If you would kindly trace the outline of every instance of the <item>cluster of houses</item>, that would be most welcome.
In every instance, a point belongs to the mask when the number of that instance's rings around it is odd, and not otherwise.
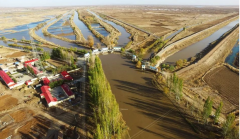
[[[24,75],[21,73],[17,71],[28,67],[32,69],[33,70],[35,75],[37,76],[42,73],[42,72],[37,69],[38,68],[33,66],[36,61],[38,61],[38,59],[32,59],[27,61],[23,61],[24,59],[23,57],[18,59],[17,58],[18,62],[3,64],[0,65],[0,80],[1,78],[10,89],[11,89],[24,84],[24,83],[28,85],[29,85],[30,82],[32,82],[38,78],[29,77],[31,76]],[[22,79],[17,80],[15,79],[16,78],[12,79],[13,77],[17,77]],[[26,76],[28,77],[24,78],[22,77]],[[10,77],[11,75],[12,77],[12,78]],[[27,80],[24,80],[25,79]]]
[[[50,88],[49,84],[52,82],[59,80],[67,80],[71,81],[74,79],[65,71],[64,71],[59,74],[62,76],[55,78],[57,77],[48,77],[42,78],[43,84],[45,85],[41,86],[41,98],[45,98],[46,101],[49,107],[56,105],[64,101],[70,100],[75,98],[75,96],[73,92],[71,90],[69,86],[65,83],[59,86],[52,88]]]

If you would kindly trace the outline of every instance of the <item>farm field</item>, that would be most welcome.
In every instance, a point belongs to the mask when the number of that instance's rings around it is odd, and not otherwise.
[[[218,90],[219,93],[223,96],[224,96],[223,99],[227,99],[231,102],[236,105],[239,105],[239,74],[235,73],[228,68],[224,66],[217,68],[212,71],[205,76],[204,80],[214,89]]]

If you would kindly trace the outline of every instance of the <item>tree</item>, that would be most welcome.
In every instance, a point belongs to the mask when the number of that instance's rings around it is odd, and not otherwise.
[[[169,69],[170,71],[174,71],[175,68],[172,64]]]
[[[6,40],[6,37],[4,36],[1,37],[2,40]]]
[[[187,63],[187,59],[184,59],[183,62],[184,64]]]
[[[99,43],[97,43],[97,48],[100,49],[101,49],[101,44]]]
[[[136,65],[137,68],[141,68],[141,61],[138,61]]]
[[[94,40],[92,36],[90,34],[88,37],[88,43],[89,47],[91,47],[92,48],[94,44]]]
[[[218,107],[215,112],[214,123],[217,123],[221,112],[223,106],[223,102],[221,101]]]
[[[124,53],[125,51],[125,49],[123,48],[121,48],[121,53]]]
[[[205,102],[203,110],[203,118],[205,125],[207,123],[207,119],[208,119],[212,111],[212,106],[213,102],[209,96]]]
[[[182,67],[183,65],[183,60],[181,59],[179,59],[176,63],[177,66]]]
[[[233,113],[229,113],[231,114],[228,114],[227,118],[224,124],[223,123],[222,132],[223,136],[226,137],[230,132],[233,128],[235,119],[235,114]]]

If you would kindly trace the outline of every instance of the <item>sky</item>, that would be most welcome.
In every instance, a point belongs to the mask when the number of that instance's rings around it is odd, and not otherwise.
[[[143,5],[144,4],[148,4],[171,5],[239,5],[239,0],[0,0],[0,7],[28,7],[47,6],[69,6],[88,5],[132,5],[139,4]]]

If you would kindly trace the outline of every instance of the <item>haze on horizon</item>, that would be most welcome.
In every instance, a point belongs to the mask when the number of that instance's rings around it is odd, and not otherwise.
[[[53,6],[72,6],[91,5],[153,5],[151,4],[160,5],[227,5],[235,6],[233,5],[239,5],[239,1],[237,0],[203,0],[199,1],[195,0],[179,0],[181,1],[170,0],[166,1],[162,0],[123,0],[119,1],[105,0],[89,0],[82,2],[84,1],[74,0],[67,1],[65,0],[33,0],[10,0],[8,1],[4,0],[0,0],[0,7],[34,7]]]

